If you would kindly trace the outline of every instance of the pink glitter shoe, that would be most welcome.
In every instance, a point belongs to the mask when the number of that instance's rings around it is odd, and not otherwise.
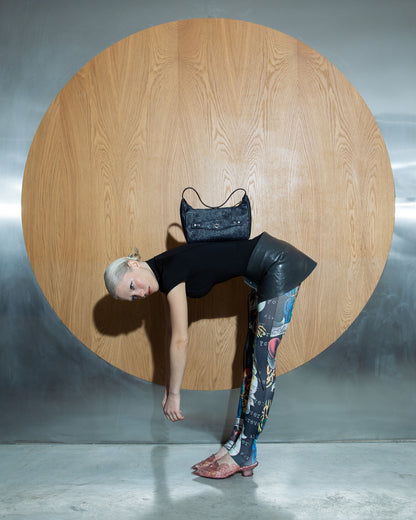
[[[197,470],[203,467],[207,466],[216,461],[216,457],[215,454],[213,454],[211,455],[202,461],[192,466],[192,469]]]
[[[216,479],[222,479],[227,478],[237,473],[242,473],[243,476],[246,477],[252,476],[254,468],[258,466],[258,462],[255,462],[254,464],[246,466],[240,466],[236,463],[230,464],[220,464],[216,461],[207,466],[202,467],[195,471],[195,474],[202,477]]]

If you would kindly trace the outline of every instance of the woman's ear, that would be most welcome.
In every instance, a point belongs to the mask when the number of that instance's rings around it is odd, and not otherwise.
[[[131,269],[139,267],[140,263],[138,260],[132,259],[130,260],[129,260],[127,264]]]

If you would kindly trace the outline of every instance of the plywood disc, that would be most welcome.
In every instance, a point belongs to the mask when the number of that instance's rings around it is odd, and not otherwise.
[[[169,332],[164,297],[158,294],[141,303],[116,302],[106,295],[102,274],[108,262],[138,246],[146,259],[184,240],[178,225],[180,196],[184,186],[195,185],[207,203],[218,204],[236,187],[246,187],[253,206],[253,237],[265,230],[303,250],[320,264],[302,286],[290,328],[278,351],[277,366],[280,374],[308,361],[334,342],[356,318],[375,288],[388,255],[394,222],[394,189],[389,159],[379,128],[363,100],[349,82],[331,63],[301,42],[270,28],[240,21],[216,19],[199,19],[169,23],[139,32],[111,46],[84,66],[59,93],[43,118],[31,147],[24,175],[22,203],[24,236],[30,261],[42,291],[63,323],[90,349],[115,366],[142,379],[164,383],[165,349]],[[190,300],[191,346],[183,387],[193,389],[225,389],[240,385],[242,348],[246,331],[246,287],[239,278],[218,286],[204,300]]]

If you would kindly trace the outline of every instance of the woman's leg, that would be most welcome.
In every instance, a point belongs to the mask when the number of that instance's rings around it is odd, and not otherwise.
[[[230,448],[229,453],[234,461],[240,466],[252,465],[256,460],[256,441],[263,429],[267,419],[269,410],[274,396],[276,371],[275,358],[277,348],[289,324],[292,314],[293,306],[297,296],[299,287],[277,298],[261,302],[258,306],[258,321],[254,344],[254,353],[251,382],[247,404],[244,415],[242,415],[242,429],[234,445]]]
[[[251,385],[253,360],[254,351],[253,351],[255,336],[257,328],[257,293],[253,291],[249,294],[248,301],[248,328],[246,341],[244,350],[243,369],[243,377],[240,392],[240,396],[238,405],[237,416],[234,425],[233,431],[229,439],[224,445],[225,450],[229,450],[233,447],[239,436],[243,428],[244,418],[249,398],[249,393]]]
[[[252,290],[248,297],[248,329],[244,351],[243,366],[243,377],[240,392],[240,396],[238,406],[237,415],[231,435],[227,442],[214,454],[193,466],[193,469],[198,469],[211,463],[223,457],[233,447],[239,436],[243,427],[244,417],[248,401],[252,375],[252,371],[254,351],[253,351],[255,336],[257,328],[257,292]]]

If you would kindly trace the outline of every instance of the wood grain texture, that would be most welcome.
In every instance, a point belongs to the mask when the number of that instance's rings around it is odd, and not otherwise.
[[[199,19],[168,23],[137,33],[111,46],[84,66],[59,93],[44,117],[32,143],[25,170],[22,199],[23,228],[29,258],[40,287],[60,319],[87,347],[115,366],[138,377],[163,384],[169,331],[165,298],[158,294],[143,302],[116,302],[106,295],[102,273],[109,262],[138,246],[145,259],[185,241],[179,225],[179,205],[182,188],[189,185],[197,187],[207,203],[218,204],[236,187],[246,187],[252,203],[253,237],[264,230],[297,246],[320,264],[303,284],[294,311],[292,323],[279,349],[277,363],[279,375],[303,364],[332,344],[355,320],[375,288],[388,255],[394,223],[394,188],[389,158],[379,129],[363,100],[345,77],[321,55],[293,38],[263,26],[233,20]],[[189,301],[191,347],[183,388],[211,390],[240,386],[242,350],[246,332],[246,300],[249,290],[240,279],[218,285],[205,299]]]

